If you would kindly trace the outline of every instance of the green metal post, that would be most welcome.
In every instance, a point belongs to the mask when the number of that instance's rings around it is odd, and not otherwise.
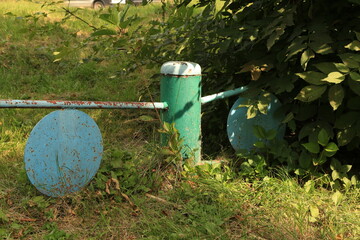
[[[162,111],[161,117],[163,122],[175,123],[175,128],[180,132],[180,137],[184,140],[182,148],[182,155],[184,159],[188,159],[194,157],[194,163],[200,162],[201,158],[201,68],[197,63],[188,62],[172,61],[164,64],[161,68],[161,75],[162,73],[160,92],[161,90],[161,102],[166,102],[168,105],[168,110]],[[162,135],[162,144],[166,144],[167,136]]]

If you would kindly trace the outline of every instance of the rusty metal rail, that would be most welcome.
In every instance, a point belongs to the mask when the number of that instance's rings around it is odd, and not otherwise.
[[[75,101],[53,100],[0,100],[0,108],[41,108],[64,109],[167,109],[169,105],[165,102],[122,102],[100,101]]]

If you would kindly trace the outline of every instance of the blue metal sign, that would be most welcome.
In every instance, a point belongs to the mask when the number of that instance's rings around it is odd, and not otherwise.
[[[94,120],[84,113],[77,110],[58,110],[47,115],[35,126],[30,135],[26,145],[24,157],[26,172],[32,184],[42,193],[54,197],[59,197],[79,190],[89,183],[96,173],[100,165],[103,150],[102,139],[100,131]]]
[[[277,137],[282,138],[284,135],[285,130],[285,126],[281,124],[282,117],[277,111],[281,105],[278,99],[271,94],[271,101],[268,107],[266,115],[259,113],[253,118],[247,119],[247,115],[248,107],[238,107],[241,105],[247,103],[248,99],[244,98],[240,98],[236,101],[232,107],[228,116],[227,125],[227,132],[229,140],[231,144],[236,151],[243,150],[249,150],[253,148],[255,143],[260,140],[254,135],[253,125],[258,125],[262,127],[267,131],[273,129],[277,131]]]

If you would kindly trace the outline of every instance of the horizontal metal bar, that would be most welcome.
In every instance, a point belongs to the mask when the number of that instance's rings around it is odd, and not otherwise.
[[[239,94],[248,90],[248,87],[246,86],[235,89],[226,91],[215,94],[214,94],[207,96],[201,98],[201,103],[203,104],[211,102],[215,100],[228,98],[229,97]]]
[[[76,109],[167,109],[169,105],[165,102],[115,102],[93,101],[75,101],[53,100],[0,100],[0,108],[50,108],[63,109],[67,108]]]

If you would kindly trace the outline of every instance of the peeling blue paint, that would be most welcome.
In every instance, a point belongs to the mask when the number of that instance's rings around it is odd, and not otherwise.
[[[96,173],[99,168],[103,152],[102,137],[99,129],[94,120],[83,112],[76,110],[59,110],[51,113],[44,117],[33,129],[26,144],[24,158],[26,172],[32,184],[41,192],[46,195],[54,197],[60,197],[79,190],[89,183]]]

